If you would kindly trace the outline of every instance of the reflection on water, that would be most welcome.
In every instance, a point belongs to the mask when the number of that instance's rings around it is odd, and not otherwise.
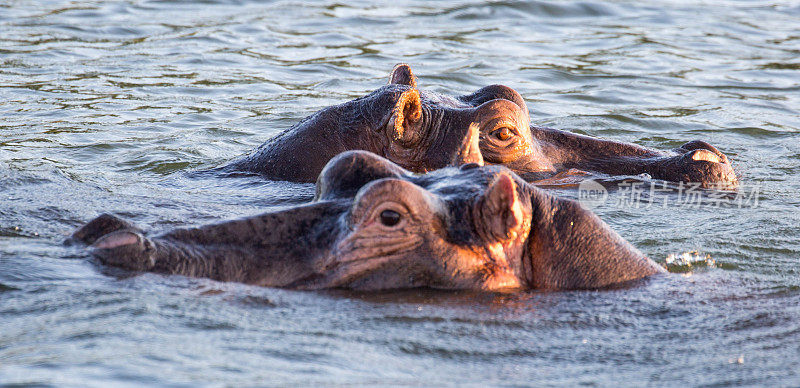
[[[795,2],[681,2],[571,1],[561,2],[397,1],[376,6],[370,2],[152,1],[53,1],[0,3],[0,369],[1,382],[75,385],[111,383],[180,384],[202,381],[210,384],[387,383],[437,385],[482,381],[498,384],[607,385],[621,381],[642,384],[797,385],[800,348],[800,214],[799,68],[800,10]],[[496,82],[512,86],[526,98],[536,124],[667,149],[699,137],[728,153],[744,183],[761,189],[758,206],[742,208],[597,206],[597,213],[645,253],[677,272],[624,288],[600,292],[493,294],[420,290],[366,294],[340,291],[297,292],[148,274],[137,276],[98,265],[79,248],[61,245],[72,229],[101,212],[113,211],[148,229],[160,230],[254,214],[312,198],[313,186],[240,177],[220,178],[197,173],[245,153],[317,109],[360,96],[380,86],[396,62],[410,62],[425,88],[459,95]],[[573,189],[553,189],[554,193],[575,197]],[[621,195],[611,190],[609,202]]]

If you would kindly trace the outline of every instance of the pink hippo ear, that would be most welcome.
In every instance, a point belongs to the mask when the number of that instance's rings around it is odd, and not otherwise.
[[[416,79],[408,64],[401,63],[396,65],[392,71],[389,78],[389,84],[397,84],[410,86],[415,89],[417,85]]]
[[[96,240],[91,246],[91,251],[94,256],[98,258],[104,263],[138,271],[144,271],[152,269],[155,265],[155,259],[153,255],[152,244],[140,232],[128,229],[124,229],[110,233]]]
[[[483,196],[478,202],[475,222],[477,231],[488,241],[500,242],[515,239],[523,227],[523,212],[516,185],[514,181],[508,173],[503,172],[496,177]]]
[[[400,95],[394,108],[390,124],[392,131],[391,135],[393,139],[405,144],[414,144],[420,137],[420,130],[422,118],[422,107],[420,95],[417,89],[409,89]]]

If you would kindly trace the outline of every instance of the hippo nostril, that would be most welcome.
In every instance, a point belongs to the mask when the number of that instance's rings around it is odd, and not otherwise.
[[[385,210],[380,213],[380,220],[383,225],[391,227],[397,225],[399,222],[401,217],[399,213],[395,211],[391,210]]]
[[[469,170],[474,169],[480,167],[480,164],[472,162],[471,163],[467,163],[460,166],[460,170]]]

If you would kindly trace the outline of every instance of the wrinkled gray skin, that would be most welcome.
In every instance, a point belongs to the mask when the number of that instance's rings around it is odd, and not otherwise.
[[[339,288],[370,290],[427,287],[446,289],[511,290],[530,289],[594,289],[633,280],[665,271],[620,237],[592,213],[576,202],[551,196],[501,166],[480,167],[477,163],[439,170],[423,175],[414,175],[382,157],[363,151],[350,151],[333,158],[317,180],[317,194],[314,202],[289,209],[197,228],[179,229],[150,238],[130,224],[110,215],[102,215],[75,232],[72,238],[91,245],[91,253],[104,263],[133,270],[209,278],[265,286],[304,289]]]
[[[692,141],[672,151],[658,151],[633,144],[599,139],[531,125],[528,109],[521,95],[509,87],[498,85],[485,87],[470,95],[451,97],[419,90],[416,78],[406,64],[400,64],[391,72],[389,84],[364,97],[319,111],[261,146],[253,153],[225,166],[224,170],[256,172],[272,179],[306,182],[313,182],[328,160],[346,150],[366,150],[387,158],[406,169],[419,173],[449,166],[476,162],[478,153],[485,164],[503,164],[528,181],[545,179],[572,169],[614,175],[635,175],[646,173],[654,178],[679,182],[698,182],[705,186],[735,187],[738,182],[728,158],[713,146],[701,141]]]

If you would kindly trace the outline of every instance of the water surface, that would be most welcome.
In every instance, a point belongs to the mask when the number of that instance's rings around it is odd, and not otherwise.
[[[289,385],[295,383],[440,385],[490,383],[496,385],[800,385],[800,134],[800,8],[794,1],[670,1],[647,4],[630,1],[394,1],[376,5],[371,2],[164,1],[41,1],[0,2],[0,382],[54,385],[158,384],[169,385]],[[691,265],[669,265],[673,272],[624,289],[595,292],[533,292],[508,295],[420,290],[367,294],[338,291],[299,292],[150,274],[137,276],[98,265],[81,250],[61,243],[76,227],[102,212],[113,211],[152,231],[246,216],[310,199],[314,187],[244,177],[224,179],[188,174],[196,170],[214,167],[248,151],[319,108],[359,97],[385,83],[389,70],[398,62],[410,62],[423,88],[451,94],[466,93],[499,82],[517,89],[527,100],[534,123],[668,150],[692,139],[704,139],[728,153],[748,190],[758,188],[758,202],[745,207],[675,206],[619,207],[624,191],[615,190],[595,212],[643,252],[663,264],[686,253]],[[558,195],[575,196],[575,190],[557,190]]]

